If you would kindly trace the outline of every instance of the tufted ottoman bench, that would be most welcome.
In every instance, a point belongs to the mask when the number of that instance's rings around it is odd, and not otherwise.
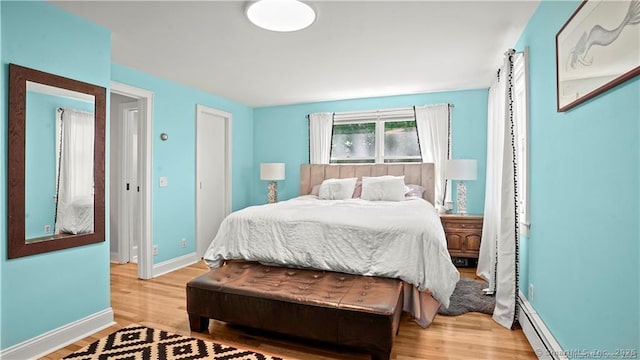
[[[192,280],[187,284],[187,308],[191,330],[199,332],[208,330],[209,318],[250,327],[277,332],[302,338],[362,349],[371,353],[373,360],[389,359],[394,338],[397,333],[403,304],[402,281],[393,279],[352,275],[339,273],[265,266],[257,263],[232,261]]]

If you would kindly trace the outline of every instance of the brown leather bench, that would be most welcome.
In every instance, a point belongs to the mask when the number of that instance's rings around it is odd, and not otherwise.
[[[313,340],[362,349],[371,353],[373,360],[389,359],[394,338],[397,333],[403,304],[402,282],[394,279],[352,275],[330,272],[274,267],[247,262],[229,262],[223,266],[193,279],[187,285],[187,307],[191,330],[199,332],[208,330],[209,319],[213,319]]]

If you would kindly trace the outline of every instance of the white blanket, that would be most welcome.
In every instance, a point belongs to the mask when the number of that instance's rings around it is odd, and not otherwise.
[[[435,208],[428,202],[417,198],[400,202],[368,201],[359,199],[339,200],[319,200],[316,196],[308,195],[273,204],[249,207],[232,213],[222,223],[217,234],[205,254],[204,259],[211,268],[217,268],[227,259],[243,259],[281,266],[305,267],[354,274],[398,278],[416,286],[421,291],[430,290],[436,300],[448,308],[450,296],[459,278],[459,273],[451,261],[446,245],[445,235]]]
[[[56,233],[82,234],[91,233],[94,231],[94,214],[93,197],[78,197],[62,209],[60,204],[58,208],[56,227]]]

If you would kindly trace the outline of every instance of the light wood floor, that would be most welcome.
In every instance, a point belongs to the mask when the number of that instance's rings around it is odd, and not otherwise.
[[[191,333],[185,307],[185,284],[191,279],[207,271],[206,265],[201,262],[151,280],[137,280],[135,264],[111,265],[111,302],[117,324],[46,356],[41,359],[59,359],[121,328],[133,323],[216,342],[249,349],[290,359],[313,360],[369,360],[369,355],[315,343],[309,343],[229,325],[214,320],[210,326],[210,334]],[[490,316],[478,313],[470,313],[455,317],[438,316],[429,328],[423,330],[405,315],[402,320],[400,330],[393,347],[392,360],[426,359],[537,359],[522,330],[511,331],[502,327],[493,321]],[[461,276],[474,278],[475,269],[460,268]]]

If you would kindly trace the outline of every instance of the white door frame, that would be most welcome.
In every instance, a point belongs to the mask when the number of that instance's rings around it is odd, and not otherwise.
[[[196,220],[196,252],[199,258],[203,256],[206,248],[202,249],[200,243],[200,237],[198,233],[198,200],[199,202],[198,196],[199,180],[197,162],[198,151],[197,150],[197,130],[198,118],[203,114],[209,114],[220,117],[224,119],[225,127],[226,131],[225,136],[225,164],[224,169],[225,173],[224,200],[225,217],[231,213],[232,203],[232,170],[231,166],[232,156],[231,152],[232,146],[232,114],[224,111],[197,104],[196,109],[196,137],[195,147],[196,155],[196,175],[195,179],[196,193],[195,206]]]
[[[152,251],[152,158],[153,93],[147,90],[116,82],[111,81],[110,86],[110,92],[141,100],[140,132],[139,137],[139,150],[141,162],[140,170],[141,198],[140,205],[142,216],[141,233],[141,237],[138,249],[138,277],[141,279],[149,279],[153,277],[152,266],[153,266]],[[119,244],[121,250],[124,244]],[[110,141],[110,146],[114,145]]]

